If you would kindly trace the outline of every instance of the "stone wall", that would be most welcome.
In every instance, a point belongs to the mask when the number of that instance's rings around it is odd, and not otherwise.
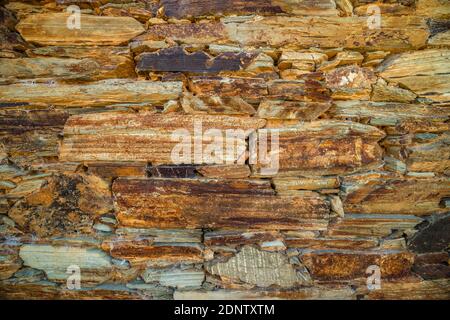
[[[114,0],[1,1],[0,16],[0,297],[10,299],[450,299],[449,245],[450,241],[450,3],[446,0]],[[234,140],[238,146],[220,157],[207,152],[215,133],[241,129],[245,133]],[[270,137],[266,146],[276,158],[276,171],[268,173],[261,161],[252,161],[252,142],[261,135]],[[172,153],[179,147],[197,151],[176,162]],[[186,132],[190,143],[174,140],[173,132]]]

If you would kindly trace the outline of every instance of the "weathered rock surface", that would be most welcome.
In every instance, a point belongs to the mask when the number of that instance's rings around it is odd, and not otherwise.
[[[67,161],[147,161],[155,165],[160,164],[177,164],[228,163],[232,164],[239,159],[245,157],[246,144],[245,140],[248,135],[265,124],[265,120],[251,118],[222,116],[218,117],[205,115],[198,116],[182,115],[164,115],[147,112],[137,113],[116,113],[86,114],[69,118],[64,128],[64,139],[60,151],[60,159]],[[227,130],[234,133],[231,140],[237,145],[225,149],[222,142],[216,144],[215,139],[225,140]]]
[[[198,230],[168,230],[148,229],[120,228],[116,231],[117,237],[106,240],[102,243],[102,249],[113,257],[119,259],[123,259],[130,262],[132,265],[142,269],[149,266],[159,267],[185,263],[199,263],[203,262],[203,251],[200,245],[201,239],[201,232]]]
[[[413,214],[419,216],[428,215],[434,213],[442,213],[448,210],[440,206],[441,200],[449,196],[449,190],[450,180],[447,178],[400,178],[383,173],[369,173],[358,175],[350,176],[344,179],[342,183],[344,210],[349,213],[374,214]]]
[[[450,105],[449,94],[450,2],[446,0],[149,0],[35,0],[0,2],[0,299],[370,299],[450,299],[449,230],[450,194]],[[377,266],[381,272],[381,289],[369,288],[367,281],[376,276]],[[78,267],[81,273],[81,288],[71,291],[68,280],[75,284]]]
[[[83,248],[63,246],[39,245],[23,245],[20,250],[20,258],[24,261],[24,265],[43,270],[49,280],[60,282],[66,282],[69,277],[73,272],[72,270],[76,265],[82,273],[81,282],[87,285],[105,282],[109,279],[112,268],[110,257],[100,250],[92,248]]]
[[[449,82],[450,84],[448,71],[450,66],[450,53],[446,49],[426,50],[401,54],[388,60],[379,67],[380,76],[391,82],[398,83],[405,87],[422,96],[437,102],[448,102],[450,93]]]
[[[255,56],[253,54],[241,52],[239,53],[223,53],[215,57],[212,57],[205,53],[200,51],[189,53],[179,46],[166,49],[162,49],[155,53],[143,53],[136,58],[136,68],[138,73],[154,71],[185,72],[210,73],[225,71],[237,71],[248,66]]]
[[[389,50],[394,51],[420,48],[425,45],[429,33],[424,20],[417,17],[408,17],[404,19],[397,17],[387,17],[382,20],[382,29],[367,30],[367,19],[363,17],[258,17],[252,16],[248,17],[224,18],[220,22],[197,24],[179,24],[175,25],[165,24],[151,25],[144,35],[138,36],[138,40],[159,40],[169,37],[176,41],[188,44],[208,43],[221,42],[252,46],[267,46],[278,47],[289,45],[305,48],[316,46],[328,48],[336,47],[357,48],[368,50]],[[336,37],[336,28],[340,30],[340,37]],[[313,23],[316,28],[309,28]],[[274,30],[274,32],[267,32],[267,30]]]
[[[119,212],[118,217],[121,225],[137,227],[172,228],[188,228],[241,227],[274,229],[295,228],[314,228],[314,220],[326,218],[328,211],[328,205],[319,195],[313,194],[304,195],[276,196],[268,183],[248,180],[180,179],[118,179],[112,184]]]
[[[273,285],[277,285],[283,287],[290,287],[296,284],[304,284],[308,282],[303,279],[309,278],[309,274],[297,275],[293,266],[289,264],[287,258],[280,253],[264,252],[249,246],[244,246],[239,253],[225,262],[221,262],[206,266],[209,273],[234,280],[239,280],[243,282],[248,283],[262,287],[267,287]]]
[[[383,132],[374,127],[350,122],[329,121],[323,120],[298,125],[290,128],[270,129],[264,129],[257,131],[271,137],[277,133],[279,137],[279,166],[278,175],[326,175],[347,173],[379,167],[382,151],[376,142],[385,136]],[[257,174],[263,165],[260,162],[252,166]],[[267,141],[268,146],[272,145]]]
[[[315,252],[302,255],[301,259],[308,269],[313,277],[322,280],[339,279],[341,280],[362,277],[366,277],[366,271],[369,266],[376,265],[380,267],[381,275],[384,278],[399,277],[407,275],[414,261],[414,255],[407,252],[402,252],[398,253],[394,252],[372,252],[368,253],[364,252],[337,252]]]
[[[32,83],[20,83],[3,86],[0,95],[0,99],[3,103],[20,105],[39,104],[66,107],[102,106],[123,104],[134,105],[161,105],[169,100],[178,98],[181,94],[181,82],[160,82],[121,80],[107,80],[86,84],[64,84]]]
[[[28,233],[32,233],[42,237],[53,235],[64,235],[74,233],[92,233],[91,228],[96,216],[107,213],[113,210],[111,195],[108,184],[104,181],[94,176],[90,176],[74,174],[75,175],[58,175],[50,178],[36,191],[30,194],[25,198],[15,203],[8,213],[9,217],[14,220],[19,227]]]
[[[42,14],[31,15],[20,21],[16,28],[25,40],[34,43],[41,45],[79,45],[83,46],[90,45],[120,45],[137,36],[145,31],[144,27],[135,19],[128,17],[109,17],[89,15],[81,15],[80,20],[80,28],[75,27],[70,14],[66,13],[46,13]]]

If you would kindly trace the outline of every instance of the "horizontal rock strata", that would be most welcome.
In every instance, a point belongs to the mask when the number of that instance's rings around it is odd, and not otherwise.
[[[149,1],[86,0],[0,1],[0,299],[73,300],[148,300],[347,299],[352,300],[405,299],[450,300],[450,86],[450,1],[440,0],[153,0]]]

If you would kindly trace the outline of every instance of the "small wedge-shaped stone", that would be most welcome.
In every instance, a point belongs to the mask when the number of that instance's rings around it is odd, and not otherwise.
[[[299,178],[291,177],[285,178],[274,178],[273,183],[277,191],[278,190],[312,190],[329,189],[333,189],[339,187],[339,179],[336,177],[325,177],[305,178],[297,177]]]
[[[374,127],[352,122],[331,120],[321,120],[300,124],[289,128],[271,129],[261,129],[257,131],[262,142],[261,136],[267,135],[267,146],[273,151],[272,160],[276,157],[277,153],[274,149],[276,144],[272,145],[272,139],[278,135],[279,148],[278,159],[278,175],[326,175],[348,173],[378,167],[381,163],[382,151],[377,141],[384,137],[384,132]],[[266,159],[260,159],[252,166],[256,175],[259,175]]]
[[[309,275],[306,270],[303,276],[298,275],[292,264],[289,264],[287,256],[280,253],[262,251],[250,246],[244,246],[236,255],[225,262],[212,263],[206,266],[206,270],[212,274],[239,282],[240,281],[262,287],[267,287],[273,285],[278,285],[282,287],[291,287],[297,284],[305,284],[308,282],[303,279],[308,279]]]
[[[182,86],[181,82],[154,82],[148,81],[114,80],[110,79],[81,85],[75,84],[56,84],[51,86],[46,83],[38,83],[34,84],[20,83],[3,86],[0,91],[0,102],[6,103],[25,104],[41,104],[68,107],[99,106],[104,106],[118,104],[150,105],[152,104],[161,105],[165,102],[172,99],[177,99],[181,94],[182,90]]]
[[[264,99],[260,104],[257,111],[256,116],[260,118],[269,119],[298,119],[308,121],[314,120],[327,111],[331,106],[331,102],[313,102],[291,101],[278,100]]]
[[[153,165],[160,164],[220,163],[232,163],[245,156],[245,139],[251,132],[265,125],[265,120],[246,117],[213,116],[205,115],[185,115],[181,114],[173,115],[156,114],[148,112],[138,113],[121,113],[107,112],[99,114],[87,114],[69,117],[64,130],[64,139],[60,151],[60,158],[69,161],[150,161]],[[206,132],[210,129],[220,130],[224,142],[228,133],[236,133],[233,140],[238,147],[223,148],[222,142],[219,144],[211,140],[211,136]],[[208,149],[210,145],[214,147],[222,146],[222,152],[215,153]]]
[[[446,49],[435,49],[431,50],[427,50],[404,53],[387,60],[386,62],[379,66],[380,75],[391,82],[398,83],[419,95],[430,99],[437,102],[446,102],[450,101],[450,52]]]
[[[448,209],[441,207],[440,203],[443,198],[450,196],[450,178],[446,177],[438,178],[419,178],[397,177],[388,173],[376,173],[358,174],[350,176],[344,178],[342,184],[344,209],[346,213],[389,214],[413,214],[419,216],[428,215],[434,213],[440,213],[448,211]]]
[[[86,285],[104,282],[109,279],[112,268],[109,256],[101,250],[93,248],[87,248],[63,246],[41,245],[25,245],[20,248],[20,256],[24,262],[24,265],[45,271],[48,279],[54,281],[66,282],[68,278],[74,271],[74,266],[79,266],[81,274],[81,282]]]
[[[144,27],[135,19],[128,17],[112,17],[89,15],[81,15],[80,20],[80,28],[76,28],[72,20],[71,14],[65,13],[46,13],[42,14],[31,15],[20,21],[16,27],[22,36],[26,41],[42,45],[119,45],[127,42],[145,31]]]
[[[315,193],[277,196],[268,181],[241,180],[235,179],[226,180],[202,179],[127,179],[118,178],[113,185],[113,190],[116,200],[119,221],[123,226],[159,228],[214,228],[223,227],[263,229],[296,229],[303,228],[307,229],[316,228],[316,219],[326,219],[329,212],[329,206],[325,200]]]
[[[271,97],[274,98],[289,100],[311,102],[330,102],[330,95],[328,90],[321,82],[313,80],[276,80],[268,83],[268,92]]]
[[[260,78],[241,78],[235,77],[231,78],[207,76],[197,76],[191,78],[189,82],[189,88],[195,95],[218,95],[224,97],[239,96],[246,99],[260,100],[263,96],[268,94],[266,82]]]

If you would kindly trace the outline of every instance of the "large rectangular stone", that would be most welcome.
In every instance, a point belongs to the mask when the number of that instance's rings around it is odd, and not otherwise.
[[[45,13],[41,14],[30,15],[20,21],[16,28],[25,40],[29,42],[41,45],[77,45],[81,46],[92,45],[119,45],[127,42],[145,31],[144,27],[136,20],[130,17],[113,17],[90,15],[86,15],[82,14],[80,18],[80,27],[69,28],[74,22],[74,18],[68,13]]]
[[[450,196],[450,179],[447,177],[425,178],[401,177],[381,172],[375,173],[358,174],[350,176],[344,178],[341,185],[343,192],[343,202],[345,212],[350,213],[375,214],[413,214],[418,216],[429,215],[435,213],[442,213],[449,210],[440,205],[441,201],[446,197]]]
[[[431,50],[424,50],[406,53],[401,54],[385,61],[378,69],[382,77],[394,83],[398,83],[419,95],[437,102],[446,102],[450,101],[450,76],[448,72],[450,68],[450,52],[446,49],[435,49]]]
[[[425,45],[428,38],[429,32],[424,19],[410,16],[406,17],[383,17],[380,28],[368,29],[366,17],[300,17],[278,16],[267,17],[252,16],[248,17],[225,17],[219,22],[196,24],[162,24],[150,26],[146,33],[138,37],[138,40],[162,40],[168,37],[185,44],[236,43],[245,46],[262,46],[281,47],[290,45],[296,48],[323,47],[343,47],[352,49],[371,50],[381,50],[398,51],[419,48]],[[335,31],[339,29],[339,35]]]
[[[87,114],[69,117],[64,130],[64,138],[60,151],[60,159],[70,161],[141,161],[150,162],[154,165],[163,164],[172,164],[233,163],[239,159],[245,159],[246,139],[250,133],[265,125],[265,120],[246,117],[212,116],[207,115],[159,114],[147,112],[137,113],[110,113],[106,112],[99,114]],[[232,134],[230,139],[235,145],[231,146],[229,142],[224,146],[227,134]],[[207,148],[210,145],[216,147],[217,153]],[[215,133],[220,133],[221,141],[217,142]],[[222,153],[217,149],[222,147]]]
[[[74,107],[103,106],[123,104],[134,105],[161,105],[165,102],[172,99],[176,99],[181,95],[182,89],[182,82],[162,82],[123,80],[110,79],[86,84],[61,84],[57,83],[50,85],[47,83],[20,83],[2,86],[0,92],[0,102],[7,104],[28,105],[28,104],[61,106],[62,107]]]
[[[329,120],[319,120],[286,128],[264,129],[257,130],[261,141],[265,141],[261,136],[267,135],[267,145],[275,156],[271,159],[273,164],[279,163],[277,175],[327,175],[349,173],[379,167],[381,163],[382,151],[377,141],[384,137],[384,132],[374,127],[352,122]],[[264,175],[261,169],[264,168],[264,159],[259,159],[252,167],[255,175]],[[272,144],[277,134],[279,143],[278,162],[276,158],[277,152]]]
[[[329,211],[329,205],[323,198],[314,193],[291,195],[276,195],[268,181],[240,180],[236,179],[228,180],[202,179],[124,179],[118,178],[113,185],[113,190],[119,212],[118,217],[120,223],[125,226],[140,227],[169,228],[218,228],[223,227],[265,229],[313,229],[317,220],[327,219]]]

